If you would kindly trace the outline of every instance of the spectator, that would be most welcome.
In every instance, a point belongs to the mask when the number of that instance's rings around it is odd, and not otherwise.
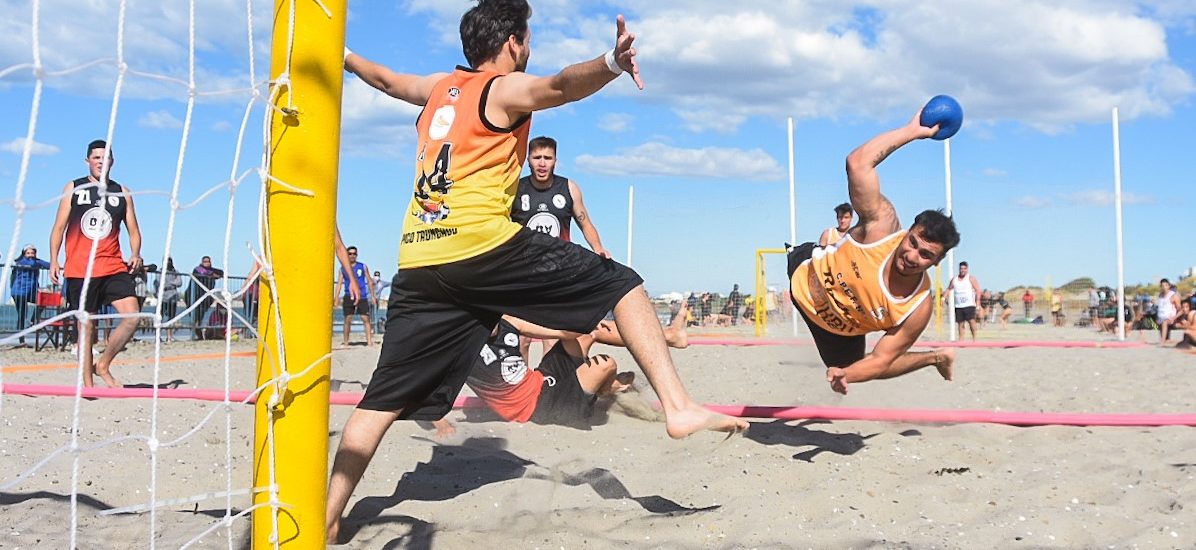
[[[30,321],[29,304],[36,303],[40,270],[50,268],[50,263],[37,257],[37,248],[32,244],[28,244],[23,248],[21,257],[14,262],[10,285],[10,293],[16,307],[17,319],[17,332],[22,332]],[[22,334],[19,339],[18,347],[26,347],[25,338]]]
[[[163,271],[158,280],[162,293],[160,307],[162,323],[168,323],[164,328],[166,335],[166,342],[170,343],[174,341],[174,333],[176,322],[172,322],[177,314],[178,301],[180,297],[179,289],[182,285],[182,277],[173,264],[173,259],[168,257]],[[157,295],[157,288],[153,291]]]
[[[1064,326],[1065,315],[1063,309],[1061,289],[1057,289],[1051,294],[1050,305],[1050,309],[1053,319],[1053,326],[1060,327]]]
[[[1031,311],[1034,301],[1034,296],[1027,287],[1022,297],[1023,302],[1024,306],[1024,317],[1029,320],[1031,315]]]
[[[1164,343],[1168,341],[1172,324],[1177,317],[1180,309],[1180,304],[1178,294],[1172,287],[1169,280],[1165,278],[1160,280],[1160,289],[1156,309],[1156,318],[1161,333],[1159,342]]]
[[[246,278],[245,285],[245,290],[242,294],[242,305],[243,303],[242,315],[247,323],[256,327],[257,322],[259,305],[260,280],[260,276],[262,269],[261,264],[255,261],[254,264]],[[247,334],[252,334],[252,331],[246,331]]]
[[[731,319],[731,325],[737,325],[740,311],[743,304],[743,297],[739,291],[739,285],[734,283],[733,289],[728,296],[728,299],[723,309],[722,313],[729,315]]]
[[[203,339],[207,334],[202,330],[209,324],[207,314],[215,300],[208,292],[215,287],[216,281],[224,277],[224,271],[218,268],[213,268],[210,256],[204,256],[198,266],[193,269],[192,273],[193,281],[190,287],[190,303],[198,304],[193,311],[193,334],[196,339]],[[213,315],[211,321],[215,322],[217,316]]]

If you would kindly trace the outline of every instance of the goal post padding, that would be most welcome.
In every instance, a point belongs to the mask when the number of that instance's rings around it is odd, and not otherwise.
[[[304,376],[267,387],[255,406],[254,486],[272,489],[254,494],[254,505],[267,504],[253,511],[253,548],[275,547],[272,536],[277,528],[277,543],[284,548],[325,548],[324,510],[326,505],[332,309],[328,308],[333,269],[333,251],[339,158],[346,0],[275,0],[272,42],[270,124],[265,154],[270,177],[266,187],[265,260],[270,269],[263,276],[257,360],[258,386],[269,383],[284,364],[291,375],[315,364]],[[272,420],[274,457],[268,444]],[[301,193],[277,180],[310,192]]]

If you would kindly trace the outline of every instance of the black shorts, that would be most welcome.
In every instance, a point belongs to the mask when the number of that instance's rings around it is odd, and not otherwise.
[[[362,315],[366,316],[370,315],[371,304],[368,298],[363,297],[358,300],[356,304],[352,301],[352,297],[347,296],[342,297],[342,312],[346,318],[353,315]]]
[[[508,314],[548,328],[584,333],[591,331],[626,294],[643,282],[632,269],[576,245],[523,227],[510,240],[489,251],[469,259],[442,265],[402,269],[393,277],[380,359],[358,408],[389,411],[402,409],[400,419],[427,420],[439,419],[449,412],[478,355],[501,315]]]
[[[135,286],[132,276],[126,272],[120,272],[115,274],[101,277],[93,277],[88,287],[88,292],[84,305],[84,310],[90,313],[98,313],[103,306],[122,299],[135,296]],[[73,309],[77,309],[79,304],[85,278],[66,278],[68,305]]]
[[[955,319],[956,323],[962,323],[974,320],[976,319],[976,312],[977,310],[975,306],[971,306],[967,307],[958,307],[954,308],[955,314]]]
[[[536,423],[568,426],[584,429],[590,429],[590,419],[597,396],[584,392],[577,375],[577,370],[581,364],[585,363],[585,358],[573,357],[564,351],[564,346],[557,344],[544,357],[537,368],[545,377],[541,393],[530,421]]]
[[[866,354],[866,340],[864,334],[848,336],[836,334],[826,330],[811,319],[796,301],[792,299],[793,291],[791,286],[791,300],[808,327],[814,340],[822,361],[828,367],[846,367],[864,358]],[[790,280],[799,265],[810,258],[816,246],[814,243],[805,243],[792,249],[787,257],[788,273]]]

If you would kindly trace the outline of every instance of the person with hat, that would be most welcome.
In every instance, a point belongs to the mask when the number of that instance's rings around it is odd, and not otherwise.
[[[16,307],[17,315],[17,332],[22,333],[30,321],[28,307],[30,303],[36,303],[40,270],[50,268],[50,264],[45,260],[38,258],[36,246],[32,244],[26,244],[23,248],[21,257],[13,262],[13,272],[11,278],[10,294]],[[26,346],[24,335],[20,335],[18,347]]]

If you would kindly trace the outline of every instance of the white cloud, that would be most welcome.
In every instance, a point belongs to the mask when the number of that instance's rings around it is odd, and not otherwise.
[[[1114,192],[1104,190],[1086,190],[1067,193],[1062,193],[1058,196],[1066,203],[1075,206],[1091,206],[1104,207],[1113,205],[1115,200]],[[1154,204],[1158,201],[1154,196],[1123,192],[1122,197],[1122,205],[1147,204]]]
[[[92,0],[87,2],[55,3],[43,6],[40,12],[40,56],[46,71],[63,71],[100,59],[108,62],[72,74],[45,78],[46,86],[75,94],[93,97],[111,95],[115,85],[119,2],[115,0]],[[249,49],[246,7],[244,0],[205,0],[197,4],[195,26],[198,88],[200,92],[245,88],[249,85],[248,62]],[[129,2],[125,16],[124,55],[130,70],[160,75],[187,82],[189,10],[185,2]],[[0,21],[0,68],[29,62],[33,59],[30,1],[0,0],[0,10],[7,15]],[[133,98],[173,98],[185,100],[187,96],[186,84],[170,83],[131,74],[126,77],[122,96]],[[254,2],[254,50],[259,81],[267,74],[269,67],[269,47],[272,3]],[[28,70],[9,75],[10,82],[28,82],[32,77]]]
[[[412,128],[421,108],[383,94],[357,78],[349,76],[345,80],[342,105],[342,152],[348,156],[407,159],[412,157],[415,134]]]
[[[213,131],[222,132],[230,130],[232,127],[232,125],[229,121],[221,120],[217,121],[210,126]]]
[[[1034,196],[1024,196],[1014,199],[1013,204],[1018,207],[1026,209],[1034,209],[1045,208],[1050,206],[1054,203],[1050,198]]]
[[[1114,205],[1115,199],[1113,192],[1101,189],[1092,189],[1055,194],[1055,197],[1035,196],[1022,196],[1013,200],[1014,205],[1022,208],[1033,209],[1052,207],[1058,204],[1071,207],[1109,207]],[[1122,205],[1152,205],[1157,203],[1157,198],[1152,195],[1123,192],[1122,197]]]
[[[673,147],[659,142],[653,142],[622,150],[616,154],[607,156],[581,155],[576,159],[576,165],[582,170],[594,173],[623,176],[677,176],[697,178],[766,181],[778,180],[782,177],[782,169],[776,160],[760,149],[749,150],[730,148],[709,147],[690,149]]]
[[[739,3],[711,0],[603,3],[604,15],[594,16],[594,4],[577,0],[537,2],[533,24],[532,72],[543,74],[591,57],[611,47],[614,32],[613,13],[623,10],[636,37],[645,90],[639,93],[625,77],[606,92],[669,105],[692,131],[732,132],[748,117],[842,118],[908,116],[930,96],[947,92],[961,101],[970,124],[1014,120],[1046,132],[1057,132],[1077,123],[1106,122],[1111,108],[1118,105],[1124,118],[1167,115],[1196,92],[1192,74],[1168,56],[1167,30],[1196,20],[1196,9],[1189,0],[975,0],[966,3],[911,0],[812,2],[781,0],[765,3]],[[416,0],[410,9],[429,13],[447,29],[453,29],[468,3]],[[446,43],[457,40],[446,31]]]
[[[184,123],[167,110],[159,110],[145,113],[138,120],[138,124],[143,127],[159,129],[181,129]]]
[[[0,144],[0,151],[18,154],[23,154],[24,149],[27,142],[27,138],[17,138]],[[52,145],[33,141],[30,151],[31,155],[37,156],[39,155],[43,156],[54,155],[60,152],[59,147]]]
[[[607,113],[601,117],[598,123],[598,127],[603,130],[610,133],[622,133],[629,130],[634,119],[632,115],[625,113]]]
[[[1007,172],[1001,169],[993,167],[989,167],[982,170],[982,174],[987,177],[998,178],[1006,176]]]

